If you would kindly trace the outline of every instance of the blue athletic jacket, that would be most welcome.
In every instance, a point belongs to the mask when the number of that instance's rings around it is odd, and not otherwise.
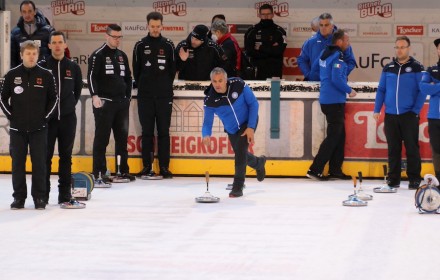
[[[346,95],[351,92],[351,88],[347,85],[348,67],[343,58],[343,52],[338,46],[330,45],[323,51],[319,60],[321,83],[319,100],[320,104],[325,104],[346,103]]]
[[[227,90],[225,94],[221,94],[217,93],[212,85],[205,90],[204,109],[204,118],[202,130],[202,137],[211,136],[212,132],[212,127],[214,118],[214,114],[216,114],[222,122],[226,132],[230,134],[236,134],[242,125],[247,124],[247,127],[255,129],[257,124],[258,112],[259,105],[257,100],[251,89],[249,87],[241,78],[229,78],[227,84]]]
[[[421,93],[419,85],[422,77],[423,65],[412,57],[404,64],[399,64],[396,59],[386,65],[383,69],[380,79],[376,96],[374,111],[375,113],[379,113],[384,103],[385,105],[385,113],[397,115],[404,114],[408,112],[419,114],[427,95]]]
[[[420,89],[424,95],[430,95],[429,108],[428,115],[428,119],[440,119],[440,71],[439,73],[440,67],[440,60],[437,64],[431,67],[428,67],[427,71],[422,73],[422,79],[420,85]]]
[[[333,36],[332,34],[325,38],[321,35],[320,30],[314,35],[305,41],[302,47],[301,53],[297,60],[300,68],[306,80],[311,81],[320,81],[319,59],[322,52],[327,46],[331,45],[331,41]],[[344,60],[348,66],[347,77],[351,72],[356,66],[356,62],[351,46],[343,52],[344,56]],[[334,31],[338,28],[334,27]]]

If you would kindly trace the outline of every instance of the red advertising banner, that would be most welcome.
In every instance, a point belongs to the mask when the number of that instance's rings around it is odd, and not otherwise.
[[[345,157],[355,159],[387,159],[387,145],[384,130],[384,112],[382,109],[380,121],[376,122],[373,117],[374,102],[349,102],[346,107],[346,134]],[[429,142],[428,127],[427,118],[428,104],[425,104],[420,115],[419,137],[420,151],[422,159],[428,160],[432,157]],[[403,158],[405,154],[403,144]]]

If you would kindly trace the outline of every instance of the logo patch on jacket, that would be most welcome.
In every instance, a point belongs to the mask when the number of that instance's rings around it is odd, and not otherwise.
[[[14,80],[14,84],[16,84],[17,85],[22,84],[22,78],[20,77],[15,77]]]
[[[124,61],[122,56],[119,56],[119,61],[122,62]]]
[[[231,95],[233,99],[237,99],[238,97],[238,93],[237,92],[233,92],[232,95]]]
[[[406,69],[405,67],[405,72],[412,72],[412,67],[407,67]]]
[[[341,68],[341,64],[337,63],[335,63],[334,66],[334,68],[338,68],[337,69]]]
[[[71,71],[70,70],[66,70],[66,76],[71,77]]]
[[[43,81],[42,78],[38,78],[37,77],[36,82],[38,85],[42,85]]]
[[[164,55],[164,50],[163,49],[159,49],[159,53],[160,55]]]

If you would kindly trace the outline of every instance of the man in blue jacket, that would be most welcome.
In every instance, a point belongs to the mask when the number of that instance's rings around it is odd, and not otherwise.
[[[305,42],[302,47],[301,53],[298,59],[298,64],[304,76],[306,81],[320,81],[320,77],[319,58],[321,53],[327,46],[331,44],[333,35],[337,29],[333,22],[332,16],[328,13],[324,13],[319,16],[319,31]],[[356,63],[351,46],[343,51],[344,60],[347,65],[347,77],[352,70],[356,67]]]
[[[436,177],[440,180],[440,71],[440,38],[434,41],[439,59],[439,61],[434,65],[428,68],[426,72],[423,73],[422,78],[420,85],[420,89],[423,94],[430,95],[429,105],[428,120],[428,128],[429,134],[432,153],[432,158]]]
[[[204,109],[204,120],[202,129],[203,143],[209,146],[212,133],[212,129],[214,118],[216,114],[222,122],[235,154],[235,171],[233,185],[229,197],[239,197],[243,195],[242,191],[245,179],[246,166],[256,169],[258,181],[263,181],[265,177],[265,164],[266,160],[265,156],[257,157],[247,151],[250,144],[254,144],[254,132],[257,126],[258,120],[258,111],[259,105],[255,96],[251,90],[241,78],[232,78],[228,79],[226,71],[222,68],[216,67],[211,71],[210,75],[212,84],[205,90]]]
[[[314,160],[307,173],[307,177],[318,180],[337,179],[347,180],[352,178],[342,173],[342,166],[344,158],[345,136],[345,105],[347,96],[352,97],[356,96],[356,92],[347,85],[348,65],[344,60],[343,55],[344,51],[348,49],[350,45],[348,34],[343,30],[338,30],[333,34],[332,43],[322,52],[319,60],[321,85],[319,100],[322,112],[324,113],[327,123],[327,136],[321,144],[318,152]],[[327,162],[329,162],[329,176],[323,176],[323,170]]]
[[[418,138],[419,132],[419,114],[426,97],[420,90],[419,86],[424,68],[419,62],[409,55],[410,51],[410,40],[407,36],[396,37],[394,50],[396,57],[384,67],[380,79],[376,96],[374,111],[374,117],[377,122],[379,120],[381,108],[385,104],[385,111],[384,128],[388,146],[388,163],[389,167],[388,180],[388,186],[395,188],[400,187],[401,175],[401,160],[402,140],[406,148],[407,162],[407,173],[409,181],[408,189],[418,189],[421,179],[421,161]]]

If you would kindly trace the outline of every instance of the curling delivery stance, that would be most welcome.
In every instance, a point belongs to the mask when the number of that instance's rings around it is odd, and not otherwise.
[[[204,119],[202,131],[203,138],[203,142],[206,146],[210,144],[210,137],[212,134],[212,130],[214,115],[217,115],[222,122],[235,154],[235,171],[233,185],[229,197],[239,197],[243,195],[243,188],[245,180],[246,166],[250,166],[256,170],[258,181],[263,181],[265,177],[265,166],[266,160],[265,156],[257,157],[247,151],[250,144],[254,144],[254,134],[258,121],[258,112],[259,104],[254,94],[247,84],[241,78],[232,78],[228,79],[224,69],[217,67],[210,72],[211,84],[205,91],[204,110]]]

